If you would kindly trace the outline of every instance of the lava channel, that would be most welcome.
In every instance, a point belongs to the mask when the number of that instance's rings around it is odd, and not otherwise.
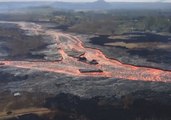
[[[56,52],[57,52],[62,55],[62,60],[60,61],[49,62],[49,61],[40,62],[22,61],[0,61],[0,66],[9,66],[21,68],[32,69],[43,71],[53,72],[58,73],[62,73],[75,76],[84,76],[101,77],[105,77],[118,78],[130,80],[154,81],[167,82],[171,82],[171,71],[166,71],[148,67],[140,67],[132,65],[124,64],[116,60],[107,58],[100,50],[92,48],[85,47],[80,39],[70,34],[54,31],[56,30],[47,29],[38,24],[34,23],[26,22],[11,22],[1,21],[0,23],[10,23],[17,24],[20,28],[26,32],[26,34],[43,35],[50,36],[54,40],[56,47]],[[79,58],[75,57],[72,56],[68,54],[68,51],[72,52],[73,50],[78,52],[83,53]],[[98,63],[96,64],[91,64],[89,63],[94,60]],[[80,57],[85,59],[83,60],[79,60]]]

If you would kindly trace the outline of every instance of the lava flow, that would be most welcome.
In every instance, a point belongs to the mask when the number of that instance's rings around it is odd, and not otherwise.
[[[133,80],[153,81],[170,82],[171,82],[171,71],[166,71],[152,68],[144,67],[139,67],[131,65],[124,64],[116,60],[110,59],[105,56],[100,50],[91,48],[84,47],[82,41],[78,38],[69,34],[58,32],[54,30],[44,28],[40,25],[34,23],[24,22],[2,22],[1,20],[1,23],[10,23],[17,24],[22,30],[26,31],[27,34],[42,35],[46,35],[52,37],[56,44],[56,52],[58,53],[62,56],[62,60],[60,61],[52,62],[46,61],[48,62],[41,62],[19,61],[0,61],[0,63],[4,63],[5,66],[10,66],[22,68],[33,69],[52,72],[61,73],[77,76],[83,76],[104,77],[119,78]],[[80,57],[74,57],[68,54],[68,52],[72,52],[85,53],[80,55]],[[84,60],[79,60],[81,58]]]

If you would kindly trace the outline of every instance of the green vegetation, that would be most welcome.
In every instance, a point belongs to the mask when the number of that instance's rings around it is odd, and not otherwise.
[[[46,6],[42,7],[33,7],[28,9],[24,9],[22,12],[18,12],[14,13],[0,15],[0,20],[13,20],[32,21],[51,22],[56,23],[58,29],[61,29],[72,32],[88,34],[95,34],[93,33],[102,34],[121,34],[129,32],[137,31],[146,32],[151,32],[160,33],[162,32],[167,33],[171,33],[171,11],[170,9],[162,10],[115,10],[93,11],[79,11],[69,10],[71,11],[65,10],[56,10],[50,7]]]
[[[134,12],[130,10],[131,11],[126,11],[122,10],[124,11],[112,11],[90,12],[88,11],[84,12],[64,11],[57,11],[53,13],[50,20],[53,22],[57,23],[58,27],[62,29],[61,25],[62,26],[65,26],[65,30],[67,25],[68,29],[68,31],[82,33],[89,33],[110,34],[121,34],[127,32],[137,31],[148,32],[162,32],[171,33],[171,16],[169,15],[171,11],[159,11],[161,10],[155,11],[145,10],[141,10]]]

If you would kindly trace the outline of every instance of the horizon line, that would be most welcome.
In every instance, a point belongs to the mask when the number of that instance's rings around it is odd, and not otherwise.
[[[30,0],[31,1],[0,1],[1,4],[2,2],[5,3],[13,2],[11,3],[17,2],[15,3],[20,2],[24,2],[22,3],[27,2],[47,2],[48,3],[53,2],[57,2],[72,3],[91,3],[96,2],[99,0],[95,1],[85,1],[87,2],[83,1],[74,1],[76,2],[72,1],[74,2],[64,1],[53,0],[49,1],[43,0],[34,1]],[[158,1],[150,2],[144,1],[146,2],[140,1],[106,1],[104,2],[111,3],[171,3],[171,1]]]

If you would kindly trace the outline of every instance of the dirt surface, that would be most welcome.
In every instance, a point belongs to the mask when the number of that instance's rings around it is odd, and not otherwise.
[[[23,109],[11,111],[9,112],[10,114],[5,113],[7,112],[1,112],[0,115],[0,120],[8,119],[11,118],[24,115],[27,114],[35,114],[39,115],[46,114],[51,112],[49,109],[45,108],[26,108],[28,109]]]

